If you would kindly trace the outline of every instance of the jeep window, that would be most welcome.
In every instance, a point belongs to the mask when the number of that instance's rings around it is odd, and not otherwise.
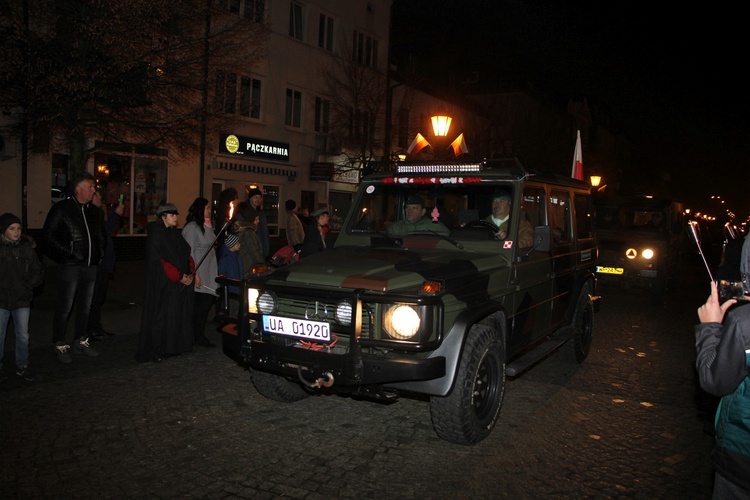
[[[592,214],[593,210],[591,196],[585,193],[576,192],[574,195],[574,202],[577,233],[577,239],[582,239],[593,238]]]
[[[500,184],[462,184],[416,185],[412,183],[373,183],[365,186],[352,208],[353,212],[347,230],[351,233],[387,232],[389,227],[397,221],[406,221],[405,206],[409,196],[417,196],[425,202],[425,218],[436,225],[441,224],[448,228],[452,237],[487,240],[492,234],[488,221],[491,214],[493,193],[500,189],[507,191],[514,200],[513,187],[510,183]],[[511,207],[511,220],[513,220],[513,211],[520,209],[513,203]],[[508,232],[515,235],[518,229],[511,227]]]
[[[570,199],[568,191],[558,190],[552,190],[550,198],[550,205],[549,224],[551,227],[553,238],[556,243],[567,243],[571,241]]]

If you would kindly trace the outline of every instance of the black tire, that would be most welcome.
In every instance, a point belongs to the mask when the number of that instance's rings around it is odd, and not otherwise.
[[[454,443],[468,445],[480,442],[489,435],[497,420],[503,402],[506,380],[503,346],[494,329],[485,325],[474,325],[470,331],[459,362],[458,373],[451,393],[444,397],[432,396],[430,402],[430,409],[433,426],[439,437]]]
[[[572,322],[568,327],[573,329],[574,333],[572,337],[558,349],[558,355],[561,360],[568,363],[582,363],[587,357],[590,351],[593,334],[593,303],[590,296],[589,287],[585,286],[581,292],[577,303]]]
[[[309,397],[310,393],[300,384],[289,380],[282,376],[254,369],[250,369],[253,384],[258,392],[263,396],[271,400],[282,402],[295,402]]]

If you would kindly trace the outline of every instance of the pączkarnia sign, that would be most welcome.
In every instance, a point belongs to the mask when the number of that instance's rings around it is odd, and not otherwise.
[[[221,153],[226,153],[236,155],[240,155],[255,158],[261,158],[270,160],[288,162],[289,160],[289,144],[248,137],[240,136],[232,134],[222,134],[219,149]]]

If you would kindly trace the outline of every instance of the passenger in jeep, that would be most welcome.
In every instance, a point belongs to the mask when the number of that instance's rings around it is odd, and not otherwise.
[[[498,189],[493,193],[492,206],[492,213],[483,220],[490,222],[499,228],[495,234],[495,238],[501,240],[506,239],[508,231],[508,225],[512,202],[511,194],[502,189]],[[518,238],[517,242],[519,247],[523,248],[533,246],[533,229],[530,223],[526,219],[522,217],[519,224]]]
[[[419,196],[413,195],[407,198],[404,210],[404,219],[396,221],[388,227],[388,233],[394,235],[403,235],[415,232],[433,232],[442,235],[449,235],[450,231],[444,224],[438,221],[434,221],[430,218],[425,216],[426,212],[423,199]]]

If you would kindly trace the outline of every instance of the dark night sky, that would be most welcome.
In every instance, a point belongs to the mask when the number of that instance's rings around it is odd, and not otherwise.
[[[586,98],[607,107],[643,157],[643,165],[651,171],[660,171],[670,178],[675,197],[696,204],[716,193],[724,196],[742,219],[750,209],[750,200],[744,195],[750,142],[750,114],[743,68],[746,28],[739,13],[726,8],[723,12],[689,9],[684,4],[676,8],[652,2],[608,2],[580,0],[395,0],[393,28],[396,45],[411,39],[408,45],[425,59],[438,53],[439,64],[445,68],[490,66],[499,69],[493,78],[510,83],[524,82],[565,102],[569,96]]]

